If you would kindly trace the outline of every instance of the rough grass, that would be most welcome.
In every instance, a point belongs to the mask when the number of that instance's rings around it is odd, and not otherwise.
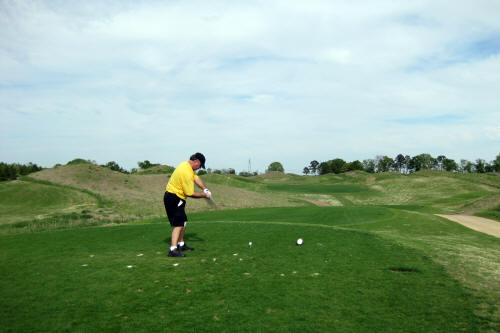
[[[109,215],[115,218],[134,218],[156,217],[165,215],[162,199],[169,176],[164,174],[150,174],[140,175],[119,173],[106,168],[90,164],[81,164],[83,165],[66,166],[49,169],[33,174],[33,178],[84,189],[101,196],[112,203],[107,208],[112,211]],[[236,181],[224,183],[224,176],[215,175],[207,178],[205,182],[211,189],[217,202],[218,209],[256,207],[297,205],[286,197],[256,192],[242,187],[233,186]],[[188,211],[196,211],[214,209],[204,200],[189,199]]]

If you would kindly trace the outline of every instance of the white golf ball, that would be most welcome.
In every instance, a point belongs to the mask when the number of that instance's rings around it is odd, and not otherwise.
[[[251,242],[250,242],[247,244],[251,247],[253,243]]]
[[[299,238],[296,243],[298,244],[296,245],[302,245],[303,243],[303,239],[301,238]]]

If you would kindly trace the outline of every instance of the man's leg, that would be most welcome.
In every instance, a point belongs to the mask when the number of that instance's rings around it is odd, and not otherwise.
[[[193,248],[188,246],[184,243],[185,225],[180,232],[180,234],[178,240],[178,245],[180,250],[183,251],[192,251],[195,249]]]
[[[183,227],[182,228],[180,232],[178,242],[184,242],[184,238],[185,232],[186,227],[185,226]]]
[[[172,236],[171,245],[168,255],[170,257],[185,257],[185,255],[181,253],[182,252],[178,249],[177,244],[181,230],[184,227],[174,227],[172,232]]]
[[[178,243],[180,240],[180,239],[183,239],[184,233],[184,227],[174,227],[172,233],[171,242],[171,246],[173,247],[177,247]],[[182,234],[182,238],[181,238],[181,234]]]

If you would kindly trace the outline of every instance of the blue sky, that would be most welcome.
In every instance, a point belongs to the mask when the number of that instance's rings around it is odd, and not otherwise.
[[[129,170],[145,159],[174,166],[198,150],[207,156],[207,167],[246,170],[250,158],[253,170],[263,172],[272,161],[280,161],[288,172],[299,173],[313,159],[323,161],[339,157],[349,161],[402,153],[413,156],[422,153],[474,160],[478,158],[493,160],[500,151],[500,45],[500,1],[414,1],[410,3],[393,1],[94,1],[0,1],[0,111],[2,118],[0,160],[7,162],[32,162],[49,167],[78,157],[95,160],[102,164],[113,160]]]

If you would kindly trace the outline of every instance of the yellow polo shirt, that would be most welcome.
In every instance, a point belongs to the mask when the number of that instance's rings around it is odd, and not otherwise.
[[[166,191],[175,194],[180,198],[184,200],[189,196],[191,196],[194,192],[194,180],[198,178],[188,161],[179,164],[175,170],[172,174],[168,183],[166,187]]]

